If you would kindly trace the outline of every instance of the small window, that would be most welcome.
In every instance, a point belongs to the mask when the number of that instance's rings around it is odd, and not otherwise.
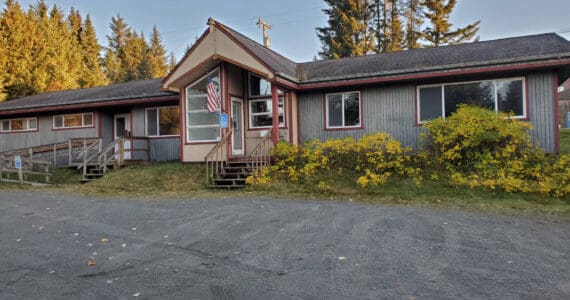
[[[263,128],[272,127],[273,122],[272,103],[272,99],[262,99],[258,100],[249,100],[250,113],[250,128]],[[285,126],[284,119],[284,96],[280,96],[278,104],[279,126],[283,127]]]
[[[159,108],[151,108],[146,110],[147,116],[147,127],[146,131],[148,136],[176,136],[180,134],[179,125],[179,107],[161,107]]]
[[[418,87],[418,120],[420,124],[439,117],[447,117],[456,111],[459,105],[464,104],[474,105],[490,109],[499,112],[512,113],[515,118],[524,118],[527,116],[525,99],[524,83],[524,79],[520,78],[509,79],[489,80],[458,83],[453,83]]]
[[[94,120],[93,113],[78,113],[80,114],[59,115],[53,117],[53,129],[62,129],[77,128],[90,127],[94,125]]]
[[[361,119],[360,108],[361,104],[360,97],[360,92],[347,92],[343,93],[326,94],[326,128],[356,128],[361,126]]]
[[[1,120],[1,132],[19,132],[32,131],[37,130],[37,118],[23,118],[19,119]]]

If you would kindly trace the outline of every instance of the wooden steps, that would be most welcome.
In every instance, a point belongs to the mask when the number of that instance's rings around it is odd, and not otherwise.
[[[253,170],[252,166],[249,162],[237,161],[228,162],[216,172],[214,176],[210,181],[209,188],[216,189],[235,189],[244,188],[246,185],[246,178],[251,175]]]

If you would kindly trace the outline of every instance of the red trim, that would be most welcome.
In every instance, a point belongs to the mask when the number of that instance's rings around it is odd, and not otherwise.
[[[554,85],[553,89],[554,97],[554,116],[555,144],[555,153],[560,153],[560,131],[559,108],[558,104],[559,100],[558,87],[558,76],[555,72],[554,77]]]
[[[271,85],[272,103],[272,126],[271,130],[272,134],[272,140],[275,146],[279,141],[279,119],[278,104],[279,98],[277,84],[276,86],[273,82]]]
[[[364,118],[363,113],[364,99],[363,95],[364,93],[360,90],[358,91],[349,91],[343,92],[325,93],[324,96],[324,131],[341,131],[360,130],[364,129]],[[341,93],[341,94],[346,93],[350,93],[353,92],[358,92],[359,94],[359,100],[360,122],[360,126],[352,127],[332,128],[328,128],[327,126],[328,122],[327,109],[327,95]]]
[[[529,97],[530,99],[529,93],[528,80],[528,76],[524,76],[525,93],[526,109],[526,118],[524,119],[520,119],[523,120],[530,121],[530,111],[531,113],[530,106],[530,102]]]
[[[323,88],[352,86],[362,84],[386,83],[389,82],[406,81],[419,79],[434,78],[481,73],[505,71],[517,71],[521,70],[543,68],[570,64],[570,59],[564,59],[551,62],[532,63],[517,65],[503,66],[485,67],[473,68],[466,70],[440,71],[415,74],[377,77],[374,78],[349,80],[332,82],[298,84],[298,90],[307,90]]]
[[[162,89],[165,90],[164,87],[165,83],[169,80],[180,67],[185,60],[193,53],[198,46],[205,38],[209,32],[209,28],[207,28],[200,37],[194,44],[187,52],[175,67],[169,73],[162,81]]]
[[[300,112],[300,107],[299,96],[297,92],[296,95],[296,106],[297,124],[297,144],[300,144],[301,142],[301,132],[300,127],[301,129]]]
[[[186,141],[186,136],[185,138],[186,132],[185,119],[186,111],[185,106],[186,102],[185,98],[186,90],[184,87],[179,94],[179,106],[181,107],[180,112],[180,161],[183,162],[184,160],[184,145]]]
[[[224,96],[224,104],[226,108],[226,112],[229,118],[233,114],[229,112],[233,109],[232,108],[231,100],[229,94],[229,89],[228,72],[227,63],[223,63],[221,67],[222,81],[223,83],[222,88],[223,88],[222,92]],[[230,140],[226,147],[226,152],[228,155],[228,159],[233,156],[232,150],[233,146],[233,139]],[[231,125],[233,120],[229,119],[228,129],[222,129],[221,132],[222,134],[221,139],[223,139],[224,135],[229,133]],[[223,108],[222,111],[223,114]]]
[[[289,128],[289,143],[292,144],[294,143],[293,132],[293,118],[292,99],[292,91],[288,91],[290,92],[287,92],[288,103],[287,108],[284,113],[287,113],[287,118],[288,120],[287,124]]]
[[[230,33],[225,29],[224,25],[218,22],[216,22],[215,27],[217,28],[233,41],[241,48],[249,54],[257,61],[265,67],[272,72],[276,72],[269,65],[262,60],[250,50],[246,47],[240,42]]]
[[[210,144],[215,145],[219,143],[219,141],[208,141],[204,142],[192,142],[186,143],[185,141],[184,145],[201,145]]]
[[[276,76],[274,81],[279,84],[284,86],[290,89],[294,89],[297,90],[300,88],[298,84],[294,83],[280,77]]]
[[[134,134],[135,128],[133,126],[133,122],[132,111],[129,112],[130,130],[130,137],[132,137],[137,136]],[[133,159],[134,157],[131,149],[131,154]],[[130,147],[133,148],[133,147],[134,146]]]
[[[5,115],[23,114],[28,113],[48,112],[59,111],[74,110],[88,108],[112,107],[132,105],[133,104],[143,104],[163,101],[176,100],[178,96],[169,96],[165,97],[147,98],[142,98],[130,100],[122,100],[108,101],[93,103],[67,105],[49,106],[51,107],[38,108],[4,111],[0,111],[0,116]]]

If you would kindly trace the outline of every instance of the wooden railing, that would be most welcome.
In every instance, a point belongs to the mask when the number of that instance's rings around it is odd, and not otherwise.
[[[248,155],[247,160],[252,166],[252,173],[258,173],[261,169],[270,165],[270,150],[272,147],[271,135],[271,131],[268,131],[262,139],[258,143],[252,152]]]
[[[53,175],[53,169],[54,167],[53,162],[49,161],[25,157],[16,154],[11,156],[0,155],[0,182],[7,182],[24,184],[43,183],[49,183],[50,179]],[[21,163],[20,168],[16,168],[16,156],[20,156],[20,161]]]
[[[219,171],[225,167],[226,161],[229,156],[228,150],[230,141],[233,134],[233,129],[231,129],[209,153],[205,156],[206,168],[206,182],[209,184]]]

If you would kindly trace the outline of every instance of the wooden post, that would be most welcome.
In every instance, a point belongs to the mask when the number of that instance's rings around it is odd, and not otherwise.
[[[71,138],[68,142],[68,167],[71,167],[72,165],[72,143]]]
[[[19,169],[18,170],[18,179],[21,185],[22,183],[23,185],[24,180],[23,175],[23,159],[21,159],[21,164]]]
[[[147,162],[150,162],[151,158],[151,152],[150,139],[146,139],[147,145]]]
[[[56,166],[57,166],[57,144],[54,143],[53,148],[53,165]]]
[[[0,155],[0,183],[2,183],[3,179],[3,166],[5,157],[2,155]]]
[[[49,165],[47,164],[45,164],[46,181],[46,183],[49,183],[50,176],[49,173]]]
[[[279,141],[279,112],[278,103],[279,99],[278,94],[278,90],[276,85],[272,83],[271,85],[272,101],[272,131],[271,129],[272,136],[272,140],[275,146]]]

